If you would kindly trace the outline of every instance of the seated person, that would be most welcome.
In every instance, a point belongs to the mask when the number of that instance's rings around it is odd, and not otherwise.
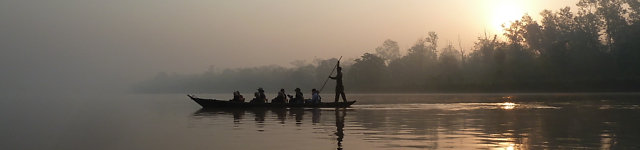
[[[319,91],[315,89],[312,89],[312,98],[310,102],[313,103],[321,103],[321,96],[319,95]]]
[[[260,87],[258,90],[260,99],[264,102],[261,103],[268,103],[268,100],[265,94],[264,95],[265,90],[264,92],[263,88]]]
[[[295,90],[296,94],[295,97],[291,96],[292,95],[288,95],[290,99],[289,103],[303,103],[304,101],[303,93],[300,90],[300,88],[296,88]]]
[[[245,100],[245,98],[238,92],[240,91],[237,91],[233,93],[234,97],[231,101],[238,102],[244,102]]]
[[[249,102],[252,103],[264,103],[264,98],[263,100],[260,96],[260,93],[259,92],[255,92],[254,95],[255,97]]]
[[[285,103],[287,102],[287,98],[284,92],[284,88],[283,90],[282,88],[278,94],[278,96],[273,99],[272,99],[271,103]]]

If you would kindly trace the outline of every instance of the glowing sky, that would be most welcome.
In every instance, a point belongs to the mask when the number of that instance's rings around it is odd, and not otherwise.
[[[459,35],[463,47],[468,50],[485,30],[491,34],[500,34],[499,27],[502,22],[520,18],[526,11],[538,21],[538,13],[545,9],[555,10],[567,6],[575,7],[578,0],[421,0],[414,1],[404,0],[395,1],[383,0],[316,1],[282,0],[255,1],[238,0],[228,1],[206,0],[180,1],[154,0],[29,0],[25,1],[0,1],[0,63],[4,73],[0,75],[4,80],[1,89],[15,89],[19,87],[30,87],[39,83],[54,87],[66,83],[101,84],[94,79],[105,81],[133,82],[151,77],[161,71],[183,73],[201,73],[213,65],[220,68],[233,67],[248,67],[275,64],[290,67],[289,62],[298,59],[311,61],[314,57],[323,58],[339,57],[356,58],[367,52],[371,53],[387,39],[397,41],[403,53],[416,41],[432,30],[439,34],[441,46],[448,40],[457,45]]]

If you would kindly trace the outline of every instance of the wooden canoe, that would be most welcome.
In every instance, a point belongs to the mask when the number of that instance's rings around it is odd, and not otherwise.
[[[335,103],[335,102],[308,103],[260,103],[238,102],[224,100],[208,99],[202,98],[198,98],[192,95],[187,96],[200,105],[204,108],[241,108],[264,107],[275,107],[288,108],[295,107],[328,108],[338,108],[349,107],[357,101],[339,102]]]

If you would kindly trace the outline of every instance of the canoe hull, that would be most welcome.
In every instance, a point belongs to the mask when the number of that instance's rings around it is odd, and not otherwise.
[[[188,95],[191,99],[200,105],[204,108],[242,108],[265,107],[279,108],[298,107],[306,107],[329,108],[334,108],[349,107],[357,101],[341,102],[335,103],[331,102],[317,103],[308,104],[302,103],[258,103],[238,102],[226,101],[222,100],[208,99],[199,98],[189,95]]]

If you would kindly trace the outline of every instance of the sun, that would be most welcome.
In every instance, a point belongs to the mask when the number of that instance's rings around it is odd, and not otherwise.
[[[518,1],[510,0],[500,0],[494,2],[492,7],[489,8],[493,8],[491,18],[491,25],[492,29],[496,32],[501,33],[503,32],[503,26],[502,28],[503,23],[507,28],[509,26],[511,21],[519,20],[524,14],[525,13],[523,9],[522,10],[522,6]]]

